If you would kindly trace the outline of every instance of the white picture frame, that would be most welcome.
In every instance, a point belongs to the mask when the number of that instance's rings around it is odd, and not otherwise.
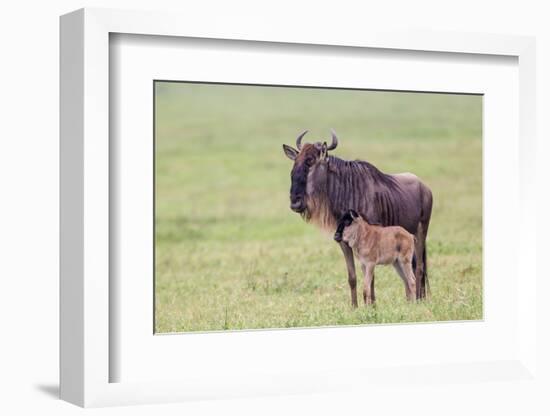
[[[230,24],[219,21],[215,27],[205,27],[186,16],[160,13],[119,11],[100,9],[83,9],[61,17],[61,352],[61,398],[81,406],[97,406],[190,400],[200,398],[237,397],[272,394],[294,394],[344,390],[368,385],[371,392],[376,383],[388,384],[404,377],[401,370],[382,366],[377,369],[370,366],[368,374],[345,366],[320,372],[293,372],[283,368],[280,373],[239,379],[233,373],[221,372],[215,377],[195,374],[191,377],[160,379],[154,376],[148,381],[113,382],[111,369],[114,362],[121,359],[111,347],[112,329],[110,312],[117,308],[110,296],[113,260],[110,256],[110,232],[114,219],[110,215],[110,174],[115,168],[109,154],[110,80],[109,69],[110,35],[115,33],[258,42],[276,42],[282,44],[327,45],[343,48],[350,47],[462,54],[499,55],[517,58],[519,71],[519,129],[518,212],[535,212],[536,199],[530,178],[535,168],[534,126],[535,102],[535,57],[534,38],[516,36],[452,33],[360,31],[356,33],[327,33],[320,28],[303,33],[298,28],[281,30],[277,25],[252,25],[235,30]],[[536,293],[535,244],[536,216],[520,215],[518,240],[524,248],[517,254],[525,282],[517,291],[517,311],[513,314],[517,322],[517,345],[498,360],[483,359],[464,362],[419,363],[404,370],[432,390],[434,380],[460,380],[481,386],[484,380],[499,380],[525,387],[526,380],[535,388],[541,376],[537,371],[536,352]],[[411,380],[403,382],[403,389],[410,389]],[[293,336],[311,337],[313,333],[300,335],[298,330]],[[411,331],[402,325],[397,331]],[[216,333],[216,343],[223,342]],[[359,329],[349,328],[350,334]]]

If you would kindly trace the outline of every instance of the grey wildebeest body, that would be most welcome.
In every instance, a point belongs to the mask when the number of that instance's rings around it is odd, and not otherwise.
[[[298,150],[283,144],[284,153],[295,162],[291,172],[290,208],[321,228],[333,234],[336,229],[338,219],[349,209],[353,209],[370,223],[385,226],[399,225],[415,236],[415,257],[416,299],[425,298],[427,285],[426,240],[432,209],[432,194],[429,188],[411,173],[385,174],[368,162],[359,160],[349,161],[327,154],[336,147],[339,141],[333,131],[332,136],[332,144],[328,146],[322,142],[300,144],[306,131],[295,140]],[[353,251],[346,243],[340,243],[346,262],[353,306],[357,306],[356,276]],[[374,302],[375,298],[373,280],[371,294]]]
[[[371,291],[374,279],[374,270],[376,265],[393,265],[405,285],[405,291],[407,299],[413,301],[416,297],[416,281],[412,266],[415,247],[415,238],[401,226],[391,226],[385,227],[378,225],[371,225],[361,217],[353,210],[349,210],[339,221],[334,238],[338,243],[345,242],[350,246],[360,261],[364,277],[364,285],[363,296],[366,305],[373,302]]]

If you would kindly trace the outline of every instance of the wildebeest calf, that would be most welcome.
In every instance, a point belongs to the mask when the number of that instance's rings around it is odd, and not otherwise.
[[[363,294],[365,303],[370,304],[374,302],[371,290],[371,283],[373,283],[375,266],[381,264],[392,264],[404,282],[407,299],[414,300],[416,292],[416,283],[412,265],[415,246],[415,237],[400,226],[391,226],[385,227],[377,225],[371,225],[353,210],[349,210],[343,215],[338,224],[334,238],[338,243],[345,242],[354,250],[361,264],[364,275],[364,290]]]

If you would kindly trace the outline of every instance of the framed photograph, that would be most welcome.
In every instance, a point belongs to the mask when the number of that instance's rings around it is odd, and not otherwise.
[[[266,25],[233,32],[231,26],[204,27],[185,16],[154,13],[85,9],[61,17],[61,397],[81,407],[358,390],[383,398],[389,387],[413,398],[416,390],[471,388],[497,398],[503,384],[517,392],[536,390],[540,379],[536,358],[536,216],[524,214],[535,210],[536,194],[530,179],[534,168],[534,39],[501,35],[362,31],[354,36],[316,31],[282,30]]]
[[[165,81],[157,80],[154,85],[155,161],[155,333],[305,327],[482,319],[482,95],[406,92]],[[309,139],[310,132],[296,132],[296,126],[313,124],[338,125],[339,134],[326,128],[327,139]],[[386,174],[369,161],[352,159],[361,154],[394,171],[404,166],[417,173]],[[342,242],[352,248],[359,264],[356,273],[346,271],[348,251],[342,252]],[[281,129],[293,144],[280,146]],[[358,300],[377,307],[358,308]],[[425,246],[430,229],[430,250]],[[323,231],[315,233],[308,223]]]

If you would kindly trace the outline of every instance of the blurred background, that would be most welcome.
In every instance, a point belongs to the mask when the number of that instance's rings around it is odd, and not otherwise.
[[[155,332],[172,332],[331,325],[482,319],[482,96],[347,90],[155,82],[156,209]],[[352,309],[344,259],[332,236],[324,234],[289,209],[290,171],[293,163],[283,154],[282,143],[295,146],[295,137],[305,129],[311,130],[303,141],[330,140],[330,128],[334,128],[341,140],[333,155],[343,158],[367,160],[386,173],[414,172],[431,188],[435,200],[428,239],[428,270],[432,296],[429,300],[412,305],[406,302],[402,281],[391,267],[376,267],[376,307]],[[358,292],[362,294],[362,281],[358,267]]]

